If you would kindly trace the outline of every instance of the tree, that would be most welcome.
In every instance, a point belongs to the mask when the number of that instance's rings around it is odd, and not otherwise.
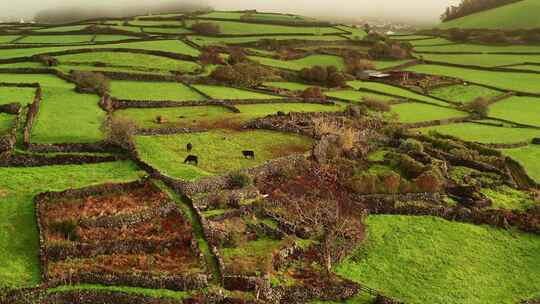
[[[191,26],[190,29],[196,33],[202,35],[216,35],[220,33],[220,29],[219,25],[214,23],[208,22],[199,22],[201,23],[196,23]]]
[[[254,87],[259,85],[275,74],[269,69],[258,64],[250,62],[244,62],[229,66],[221,66],[217,68],[211,73],[210,77],[215,80],[232,85],[248,87]]]
[[[99,73],[83,71],[73,71],[71,75],[72,79],[77,85],[77,90],[83,92],[93,92],[103,95],[107,94],[110,90],[110,81],[103,74]]]
[[[465,106],[465,109],[470,111],[482,117],[487,117],[489,113],[489,102],[486,98],[482,97],[479,97],[470,103]]]

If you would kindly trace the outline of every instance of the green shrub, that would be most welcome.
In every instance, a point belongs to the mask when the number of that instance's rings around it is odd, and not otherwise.
[[[73,80],[77,85],[77,89],[81,91],[88,91],[95,92],[101,95],[104,95],[110,91],[110,80],[103,75],[104,74],[84,71],[73,71],[71,74]]]
[[[235,188],[243,188],[249,186],[253,183],[252,179],[248,174],[240,172],[236,172],[229,175],[231,186]]]
[[[65,238],[68,240],[72,241],[76,241],[80,238],[79,237],[76,230],[77,230],[77,223],[72,220],[68,220],[70,221],[66,221],[56,222],[52,223],[50,227],[53,232],[56,233],[60,234]]]
[[[411,138],[401,142],[400,146],[400,150],[404,152],[410,152],[423,153],[424,149],[423,143],[419,141]]]

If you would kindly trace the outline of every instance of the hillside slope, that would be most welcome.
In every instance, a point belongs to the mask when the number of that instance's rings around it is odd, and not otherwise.
[[[537,15],[540,10],[540,1],[536,0],[524,0],[519,2],[490,10],[470,15],[447,22],[442,23],[439,27],[444,29],[453,28],[477,28],[500,29],[525,29],[540,28],[540,17]]]

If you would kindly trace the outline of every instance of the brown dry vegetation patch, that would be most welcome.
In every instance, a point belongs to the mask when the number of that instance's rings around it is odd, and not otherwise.
[[[125,226],[114,228],[90,227],[85,227],[77,226],[76,231],[77,241],[83,243],[94,243],[102,241],[116,241],[138,239],[142,239],[150,241],[161,241],[171,239],[180,240],[182,244],[189,246],[192,238],[192,230],[191,225],[178,211],[169,213],[166,217],[155,218],[149,221],[139,223],[135,225]],[[63,233],[51,231],[46,228],[46,239],[51,242],[64,242],[69,241]]]
[[[50,263],[48,268],[50,277],[62,277],[68,273],[86,272],[107,273],[121,273],[126,272],[150,273],[162,275],[167,274],[183,274],[200,270],[196,256],[192,254],[192,251],[188,250],[184,247],[178,247],[176,248],[168,248],[161,253],[147,254],[122,254],[102,255],[91,258],[73,259]]]
[[[64,220],[70,220],[84,218],[89,218],[102,217],[114,215],[135,213],[157,207],[169,198],[165,194],[157,191],[149,186],[145,187],[124,193],[117,193],[108,195],[96,196],[91,196],[80,199],[70,199],[54,202],[49,202],[42,207],[43,215],[47,222],[61,219]]]
[[[302,154],[306,152],[306,146],[304,145],[290,143],[292,144],[281,145],[272,147],[270,153],[271,151],[272,158],[277,158],[286,156],[294,154]]]

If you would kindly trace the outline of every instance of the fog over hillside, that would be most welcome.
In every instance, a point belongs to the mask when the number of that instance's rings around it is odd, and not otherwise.
[[[72,8],[78,10],[91,9],[100,14],[115,15],[123,15],[133,12],[146,11],[153,7],[161,5],[182,4],[194,4],[200,6],[205,6],[209,5],[217,9],[225,10],[236,9],[255,9],[267,11],[288,12],[320,17],[337,17],[351,19],[371,18],[408,21],[415,21],[421,23],[434,23],[438,21],[438,17],[443,11],[445,7],[451,4],[456,4],[460,0],[411,0],[407,1],[397,0],[336,0],[332,1],[322,0],[207,0],[200,1],[144,0],[133,1],[129,0],[95,0],[91,1],[83,0],[18,0],[15,5],[12,1],[0,1],[0,18],[5,19],[31,18],[40,11],[62,8]]]

